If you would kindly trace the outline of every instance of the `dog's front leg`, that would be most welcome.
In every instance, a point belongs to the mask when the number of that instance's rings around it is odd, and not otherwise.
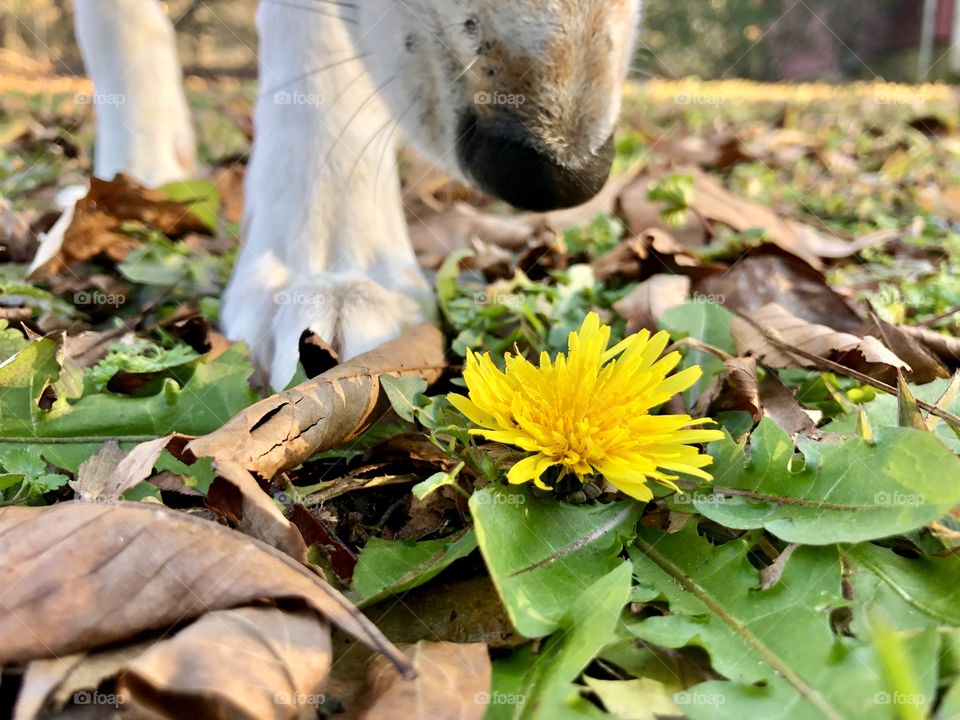
[[[432,294],[418,267],[407,235],[392,148],[395,126],[348,35],[344,21],[316,12],[263,2],[259,10],[261,92],[255,112],[255,143],[247,176],[243,248],[224,298],[221,321],[228,336],[246,342],[258,366],[266,371],[275,390],[286,386],[296,370],[300,335],[309,329],[331,344],[346,359],[394,337],[432,312]]]
[[[150,187],[188,178],[195,174],[195,139],[184,92],[173,27],[156,0],[75,0],[75,18],[76,32],[86,68],[94,83],[94,93],[88,98],[95,108],[97,132],[94,175],[110,180],[118,172],[128,173]]]

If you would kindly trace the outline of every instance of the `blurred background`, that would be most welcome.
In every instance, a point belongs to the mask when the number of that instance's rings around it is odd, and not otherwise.
[[[951,80],[960,75],[960,37],[960,0],[714,0],[646,0],[645,20],[636,74],[669,78],[696,76],[706,79],[739,78],[788,81],[877,79],[905,82]],[[257,0],[167,0],[163,3],[178,27],[183,61],[189,74],[253,76],[256,41],[252,20]],[[72,34],[72,0],[0,0],[0,72],[31,75],[82,74],[82,66]]]

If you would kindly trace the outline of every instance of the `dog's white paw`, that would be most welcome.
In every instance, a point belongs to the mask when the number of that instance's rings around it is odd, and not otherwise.
[[[422,297],[418,298],[389,289],[369,279],[332,276],[293,286],[276,295],[277,312],[273,320],[272,331],[275,350],[270,373],[271,385],[276,389],[284,386],[295,373],[299,355],[299,341],[304,330],[309,330],[327,342],[344,361],[357,356],[397,337],[406,329],[427,320],[430,312]]]
[[[324,339],[343,361],[357,356],[397,337],[406,329],[432,318],[434,314],[434,299],[425,284],[401,290],[389,288],[365,276],[328,274],[286,283],[278,289],[244,283],[241,278],[235,278],[224,297],[222,324],[228,337],[247,343],[256,366],[276,392],[286,387],[295,374],[299,358],[301,336],[307,330]]]

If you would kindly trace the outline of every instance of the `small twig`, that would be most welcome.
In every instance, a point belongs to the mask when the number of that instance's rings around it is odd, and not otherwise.
[[[892,386],[851,368],[786,343],[774,329],[761,325],[751,318],[739,312],[738,316],[747,322],[762,334],[765,340],[779,350],[791,356],[802,358],[826,370],[855,379],[864,384],[899,398],[899,390]],[[917,405],[927,412],[948,422],[960,429],[960,417],[933,404],[917,399]]]
[[[948,310],[933,317],[918,323],[921,325],[928,327],[932,327],[941,321],[949,318],[959,313],[960,313],[960,306],[956,306]]]
[[[712,240],[718,236],[716,228],[712,221],[698,209],[695,207],[691,206],[686,208],[699,220]]]
[[[387,475],[370,478],[355,478],[356,482],[351,484],[346,483],[349,476],[322,483],[329,486],[308,494],[303,495],[303,505],[308,508],[318,507],[330,500],[345,494],[359,490],[376,488],[389,485],[404,484],[412,484],[417,482],[422,478],[418,475],[412,474],[402,474],[398,475]],[[299,493],[303,488],[297,488]]]
[[[713,355],[725,362],[734,359],[734,357],[720,348],[700,341],[691,337],[687,337],[674,342],[663,352],[667,353],[672,352],[681,348],[686,348],[705,352]]]

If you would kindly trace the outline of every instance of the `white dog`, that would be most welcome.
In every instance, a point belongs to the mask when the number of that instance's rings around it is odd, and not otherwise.
[[[444,169],[521,208],[540,210],[578,204],[592,197],[607,179],[612,159],[612,135],[620,104],[620,89],[630,62],[640,0],[262,0],[258,13],[260,92],[255,114],[255,142],[247,178],[243,250],[223,299],[222,326],[229,338],[245,341],[274,388],[284,388],[296,370],[300,334],[310,328],[349,358],[394,337],[433,313],[433,296],[410,247],[392,154],[399,135]],[[97,104],[96,175],[108,179],[123,171],[151,186],[195,175],[194,138],[175,51],[174,31],[157,0],[75,0],[79,41],[98,96],[124,100]]]

